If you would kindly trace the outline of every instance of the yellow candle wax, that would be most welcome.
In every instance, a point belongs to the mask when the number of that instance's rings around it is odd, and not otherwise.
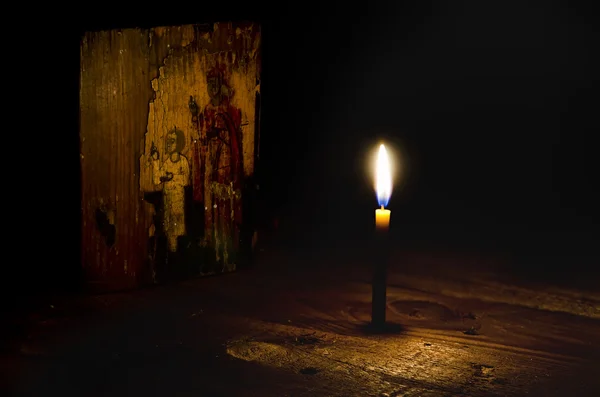
[[[381,209],[377,209],[375,212],[376,218],[376,229],[382,231],[386,231],[389,229],[389,225],[390,221],[391,211],[386,209],[382,206]]]

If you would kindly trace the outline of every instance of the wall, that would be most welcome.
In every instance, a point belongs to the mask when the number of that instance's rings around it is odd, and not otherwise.
[[[245,246],[249,244],[252,233],[248,229],[247,201],[252,197],[258,127],[258,102],[260,87],[260,30],[256,24],[217,23],[213,25],[193,25],[147,29],[129,29],[86,33],[81,41],[80,127],[82,182],[82,263],[88,284],[100,290],[124,289],[181,276],[210,274],[235,270]]]

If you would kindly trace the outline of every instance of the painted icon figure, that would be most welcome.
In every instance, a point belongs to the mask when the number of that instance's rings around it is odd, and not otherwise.
[[[153,166],[153,180],[154,184],[158,185],[162,184],[163,200],[163,227],[167,240],[168,250],[172,252],[177,252],[178,237],[186,235],[185,216],[185,193],[184,188],[189,185],[190,177],[190,169],[188,160],[181,152],[185,145],[185,134],[180,130],[175,128],[167,133],[166,137],[165,148],[166,156],[162,162],[158,151],[154,148],[151,154],[151,158]]]

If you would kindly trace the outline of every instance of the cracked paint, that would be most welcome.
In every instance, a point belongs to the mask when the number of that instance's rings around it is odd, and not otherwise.
[[[162,262],[173,268],[178,261],[198,275],[235,269],[243,219],[241,208],[254,174],[257,97],[260,86],[260,27],[249,23],[217,23],[145,29],[120,29],[84,33],[80,43],[80,160],[82,174],[82,265],[87,282],[99,291],[126,289],[156,281]],[[169,146],[169,132],[178,131],[175,140],[184,140],[174,153]],[[208,75],[218,70],[214,91],[209,91]]]
[[[207,31],[206,27],[190,26],[178,28],[182,35],[181,45],[169,47],[165,57],[157,65],[158,74],[150,82],[154,97],[149,101],[148,123],[139,164],[140,170],[140,190],[145,193],[162,192],[162,225],[150,225],[149,235],[165,234],[169,251],[176,252],[181,249],[177,241],[185,237],[190,244],[210,249],[217,264],[215,272],[235,270],[236,266],[236,255],[240,247],[240,229],[242,222],[242,191],[246,179],[254,174],[256,92],[260,90],[258,77],[260,73],[259,52],[260,36],[257,26],[250,24],[235,26],[229,23],[217,23],[212,26],[212,31]],[[181,143],[177,156],[177,165],[169,164],[168,134],[175,130],[179,131]],[[149,46],[155,45],[175,28],[156,28],[149,38]],[[203,213],[189,216],[185,213],[193,206],[201,208]],[[186,224],[199,231],[195,233],[187,230]],[[170,174],[174,180],[165,180]]]
[[[181,130],[175,129],[167,133],[165,146],[166,150],[164,159],[162,161],[157,150],[153,149],[150,159],[152,166],[153,183],[158,186],[162,186],[163,198],[163,227],[167,236],[168,249],[172,252],[177,252],[178,237],[186,235],[185,222],[184,199],[184,188],[189,185],[190,171],[188,160],[181,152],[185,145],[185,136]]]

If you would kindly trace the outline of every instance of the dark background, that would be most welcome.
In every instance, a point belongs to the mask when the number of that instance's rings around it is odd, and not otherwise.
[[[374,150],[378,139],[385,139],[401,151],[405,173],[390,202],[394,243],[408,249],[480,251],[503,256],[512,264],[507,270],[534,279],[557,281],[587,280],[600,286],[598,248],[600,199],[596,169],[600,169],[594,139],[600,130],[598,81],[600,71],[597,11],[588,2],[473,1],[366,4],[342,17],[317,16],[304,26],[286,27],[284,20],[265,27],[264,126],[263,160],[280,173],[271,175],[270,186],[295,233],[292,245],[301,253],[307,250],[297,243],[301,241],[322,251],[361,245],[372,228],[375,203],[371,180],[364,180],[367,150]],[[281,41],[281,32],[287,32],[288,45]]]
[[[324,250],[341,250],[363,244],[373,226],[373,212],[377,204],[365,161],[382,138],[401,154],[403,176],[391,199],[393,241],[396,245],[426,249],[476,250],[501,253],[514,258],[514,266],[538,272],[598,278],[598,166],[596,138],[600,128],[598,82],[600,70],[597,11],[592,2],[518,1],[462,1],[449,2],[361,2],[351,8],[347,1],[327,4],[291,2],[269,6],[258,2],[241,5],[180,3],[170,8],[114,12],[112,6],[81,13],[64,26],[60,47],[66,55],[59,69],[72,77],[72,107],[62,107],[67,133],[61,134],[65,161],[63,177],[79,180],[77,84],[80,34],[86,30],[183,24],[233,20],[256,20],[262,24],[263,58],[260,161],[258,169],[264,225],[279,218],[282,243],[296,254],[311,258]],[[78,244],[80,226],[78,184],[65,184],[74,191],[57,199],[64,214],[73,215],[60,227],[73,229],[73,238],[61,231],[60,272],[39,263],[40,284],[68,286],[79,265]]]

